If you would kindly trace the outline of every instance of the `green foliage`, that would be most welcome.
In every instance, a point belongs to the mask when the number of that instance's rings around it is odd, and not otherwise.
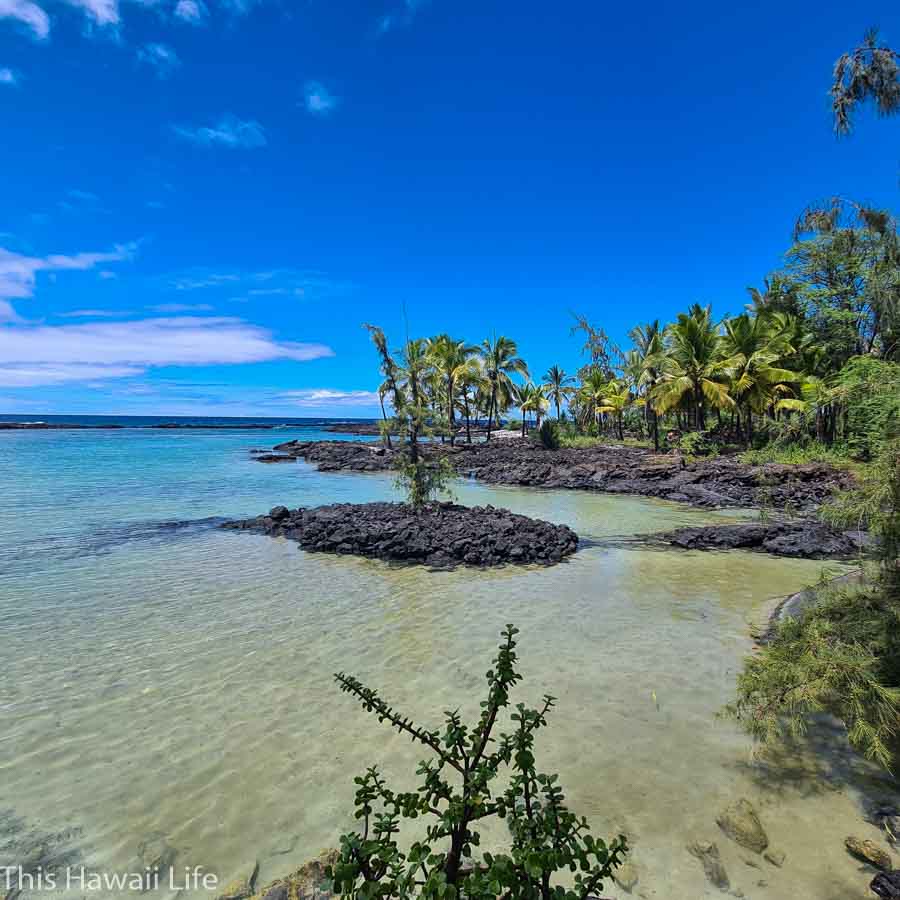
[[[837,467],[847,466],[850,461],[846,448],[842,446],[827,446],[818,442],[812,442],[804,446],[797,444],[781,445],[777,443],[771,443],[759,449],[745,451],[739,454],[739,459],[746,464],[755,465],[763,465],[769,463],[796,465],[811,463],[827,463]]]
[[[832,591],[801,619],[789,618],[782,624],[763,654],[750,658],[738,678],[737,699],[727,710],[741,721],[752,736],[768,743],[786,732],[795,735],[804,733],[810,713],[830,712],[846,724],[851,745],[886,767],[892,766],[900,724],[900,605],[877,586]]]
[[[415,508],[419,509],[440,494],[452,499],[453,494],[449,486],[456,476],[449,459],[445,457],[430,458],[422,455],[414,462],[404,453],[396,463],[396,486],[406,494],[408,502]]]
[[[834,68],[834,81],[831,91],[835,131],[840,135],[849,134],[852,126],[851,117],[857,106],[869,100],[873,101],[880,115],[888,116],[900,111],[900,54],[885,45],[879,45],[877,30],[871,29],[866,33],[862,44],[849,53],[843,54],[837,61]]]
[[[509,706],[511,689],[522,679],[516,668],[516,630],[511,624],[503,632],[498,654],[486,676],[488,691],[477,723],[465,726],[457,712],[446,712],[444,731],[422,728],[397,712],[374,691],[343,672],[335,676],[342,690],[355,696],[367,711],[430,750],[434,758],[420,762],[421,786],[414,792],[396,793],[388,787],[375,766],[356,779],[356,816],[362,830],[342,836],[340,857],[330,873],[336,891],[346,900],[362,898],[392,898],[426,900],[469,898],[473,900],[584,900],[597,892],[623,860],[627,848],[624,836],[607,842],[592,837],[587,823],[567,809],[557,776],[538,773],[535,761],[535,735],[546,723],[555,698],[547,696],[539,710],[516,704],[511,731],[494,736],[500,717]],[[506,819],[511,843],[508,853],[483,853],[480,860],[472,861],[473,850],[481,843],[476,823],[491,816]],[[398,842],[403,819],[427,818],[424,840],[415,841],[404,851]],[[574,888],[551,883],[555,875],[564,869],[574,873]],[[494,783],[503,771],[510,771],[507,786],[501,789]]]
[[[681,436],[678,442],[678,448],[684,453],[691,456],[717,456],[720,448],[718,443],[709,436],[707,432],[699,431],[694,432],[689,432]]]
[[[835,589],[820,588],[816,604],[797,619],[790,618],[783,622],[761,655],[748,659],[738,680],[736,701],[727,710],[742,722],[752,736],[767,742],[786,732],[802,734],[810,714],[827,710],[845,723],[851,744],[870,758],[890,768],[900,747],[900,518],[900,439],[885,441],[877,461],[867,469],[860,487],[843,494],[823,510],[823,517],[833,525],[867,527],[875,539],[874,552],[878,562],[877,575],[859,587]]]
[[[857,357],[850,360],[836,376],[833,387],[834,401],[841,407],[841,420],[840,429],[849,450],[854,456],[867,459],[874,455],[885,435],[900,424],[900,364],[871,357]]]
[[[538,438],[544,449],[552,451],[559,450],[561,445],[560,440],[560,430],[557,423],[547,419],[542,423],[538,433]]]

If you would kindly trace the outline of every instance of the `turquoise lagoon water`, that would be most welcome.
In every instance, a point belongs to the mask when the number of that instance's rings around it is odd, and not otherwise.
[[[219,530],[221,518],[254,515],[282,502],[290,506],[392,498],[390,477],[320,473],[306,464],[267,466],[254,462],[247,451],[293,437],[334,437],[307,429],[273,431],[72,431],[0,433],[0,628],[5,652],[0,682],[0,865],[13,864],[23,847],[43,839],[59,859],[100,871],[134,872],[142,843],[164,839],[177,853],[177,866],[202,866],[225,882],[258,859],[263,881],[295,869],[352,826],[353,776],[375,761],[399,787],[407,787],[420,751],[367,717],[332,682],[332,672],[346,669],[379,686],[400,709],[431,724],[446,707],[473,714],[500,627],[513,621],[522,629],[523,699],[536,702],[546,690],[561,698],[540,746],[544,768],[559,772],[573,807],[591,819],[596,833],[627,831],[639,880],[633,895],[651,899],[717,896],[684,846],[692,840],[716,841],[734,888],[753,898],[862,898],[869,876],[841,850],[845,834],[878,837],[860,818],[863,799],[891,791],[825,727],[815,732],[814,748],[756,762],[746,737],[714,714],[730,699],[739,662],[751,648],[747,625],[770,600],[818,579],[822,564],[741,553],[699,554],[642,549],[619,540],[633,533],[714,520],[719,515],[646,499],[457,484],[461,502],[489,503],[570,525],[588,541],[570,562],[548,569],[434,572],[359,559],[307,554],[289,542]],[[719,832],[714,818],[727,803],[745,795],[756,804],[773,843],[788,856],[781,870],[749,855]],[[502,830],[488,830],[488,844],[502,844]],[[623,889],[609,884],[604,897],[625,897]],[[176,896],[165,887],[147,896]]]

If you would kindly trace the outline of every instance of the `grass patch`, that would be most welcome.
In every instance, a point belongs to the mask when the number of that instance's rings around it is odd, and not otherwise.
[[[584,435],[568,436],[562,435],[560,439],[560,447],[567,449],[590,449],[605,446],[650,448],[651,441],[628,437],[621,441],[616,438],[605,436],[601,437]]]
[[[805,446],[782,446],[770,445],[757,450],[747,450],[739,454],[739,460],[750,465],[762,465],[768,463],[795,465],[818,462],[831,464],[836,467],[854,469],[860,464],[851,458],[844,447],[836,446],[827,446],[820,443],[813,443]]]

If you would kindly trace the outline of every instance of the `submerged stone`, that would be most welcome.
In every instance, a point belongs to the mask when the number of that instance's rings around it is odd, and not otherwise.
[[[727,891],[730,887],[730,880],[720,858],[718,847],[715,843],[697,841],[687,846],[688,852],[699,860],[703,866],[704,872],[708,881],[720,890]]]
[[[852,836],[848,836],[845,840],[845,845],[850,854],[880,870],[889,871],[893,868],[891,855],[873,841]]]
[[[716,820],[718,825],[727,836],[745,848],[761,854],[768,847],[769,841],[753,805],[747,800],[742,798],[725,809]]]

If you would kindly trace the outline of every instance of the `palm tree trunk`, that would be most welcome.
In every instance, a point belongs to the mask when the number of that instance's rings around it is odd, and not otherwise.
[[[448,377],[447,386],[448,416],[450,435],[450,441],[452,447],[455,443],[455,413],[453,401],[453,379]]]
[[[496,388],[492,388],[488,412],[487,429],[486,442],[490,442],[491,438],[491,428],[493,413],[495,402]]]
[[[379,392],[379,398],[383,420],[387,425],[387,418],[384,403],[384,396]],[[384,433],[385,442],[387,449],[392,449],[391,438],[389,427],[386,427]]]
[[[464,408],[466,423],[466,435],[467,443],[471,445],[470,414],[468,400],[468,392],[466,388],[463,393]]]

